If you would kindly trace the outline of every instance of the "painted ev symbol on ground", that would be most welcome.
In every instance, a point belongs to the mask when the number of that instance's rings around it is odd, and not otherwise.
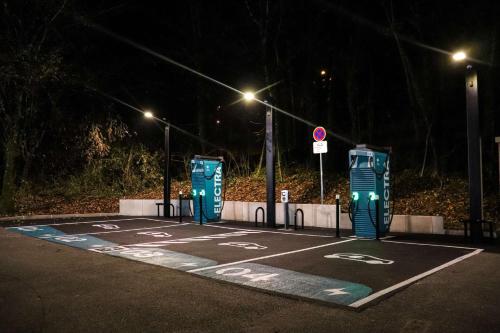
[[[166,232],[158,232],[150,231],[146,231],[144,232],[139,232],[136,234],[140,235],[144,235],[151,236],[157,238],[164,238],[171,237],[172,235]]]
[[[363,262],[369,264],[380,264],[387,265],[392,264],[395,262],[393,260],[389,260],[375,257],[370,255],[363,254],[349,253],[335,253],[337,254],[326,255],[323,257],[331,259],[333,258],[336,259],[341,259],[354,261]]]
[[[25,231],[30,232],[39,230],[38,229],[38,227],[34,226],[26,226],[22,227],[18,227],[17,229],[21,231]]]
[[[83,242],[87,240],[88,239],[80,237],[69,235],[66,235],[62,236],[54,237],[54,240],[60,241],[68,243],[75,242]]]
[[[120,229],[120,227],[114,224],[94,224],[93,227],[98,227],[107,230]]]
[[[228,242],[224,243],[220,243],[217,245],[225,246],[229,246],[242,248],[250,250],[260,250],[267,249],[267,247],[265,246],[260,245],[256,243],[246,242]]]
[[[333,288],[331,289],[325,289],[324,292],[328,293],[328,296],[347,295],[350,295],[350,293],[343,290],[347,289],[345,288]]]

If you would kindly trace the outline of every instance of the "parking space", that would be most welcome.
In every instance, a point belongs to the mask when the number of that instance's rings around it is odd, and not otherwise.
[[[114,219],[37,225],[6,228],[8,230],[50,241],[93,251],[184,271],[206,277],[286,295],[356,308],[361,308],[373,303],[420,279],[479,253],[481,249],[408,241],[399,241],[397,237],[381,241],[360,240],[352,238],[336,238],[327,232],[287,231],[251,227],[225,221],[201,226],[192,223],[158,218],[118,218]]]

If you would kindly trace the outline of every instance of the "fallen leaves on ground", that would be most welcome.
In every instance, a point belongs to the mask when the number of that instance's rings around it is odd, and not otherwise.
[[[414,215],[435,215],[444,216],[445,228],[461,228],[460,220],[466,218],[468,214],[468,190],[467,181],[458,177],[441,178],[437,179],[432,177],[422,178],[410,173],[404,173],[396,179],[396,185],[394,189],[395,203],[395,214]],[[93,213],[116,213],[119,209],[119,197],[83,197],[71,199],[60,196],[42,196],[34,194],[24,198],[17,198],[18,215],[52,214]],[[276,201],[280,201],[280,191],[286,188],[289,192],[290,202],[311,203],[320,203],[320,193],[319,176],[316,172],[303,171],[284,176],[283,180],[277,179],[276,184]],[[266,200],[266,184],[264,176],[236,177],[224,182],[224,200],[233,201],[245,201],[262,202]],[[335,204],[335,195],[339,194],[341,199],[342,211],[347,211],[349,200],[349,180],[344,177],[326,177],[324,204]],[[159,199],[163,197],[163,189],[159,187],[121,197],[128,199]],[[171,198],[176,199],[181,191],[185,197],[192,191],[190,181],[177,181],[173,180],[171,188]],[[494,195],[485,196],[485,218],[495,220],[495,210],[498,205],[498,198]]]

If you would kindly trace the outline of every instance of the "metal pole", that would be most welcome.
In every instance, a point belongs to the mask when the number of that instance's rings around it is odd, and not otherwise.
[[[182,223],[183,215],[183,203],[182,192],[179,192],[179,200],[178,198],[179,204],[179,223]]]
[[[164,167],[163,198],[164,217],[170,217],[170,186],[171,182],[169,168],[171,158],[170,149],[170,124],[165,125],[164,140],[165,163]]]
[[[199,224],[202,225],[203,221],[203,206],[202,208],[203,198],[201,194],[199,196],[199,214],[200,214],[199,218],[200,218],[199,220]]]
[[[481,143],[479,118],[478,93],[477,72],[468,64],[466,74],[466,101],[467,123],[468,166],[469,182],[469,199],[470,209],[469,213],[471,226],[471,239],[475,242],[479,241],[482,235],[482,223],[478,221],[482,220],[482,199],[483,195],[482,178]]]
[[[376,211],[376,220],[375,218],[376,224],[376,239],[379,240],[380,238],[380,230],[379,213],[379,200],[377,197],[375,201]]]
[[[497,198],[497,202],[500,202],[500,137],[495,137],[495,142],[497,143],[498,147],[498,185]],[[497,216],[499,216],[500,214],[500,205],[497,205]]]
[[[339,238],[340,236],[339,224],[340,216],[340,204],[339,195],[336,195],[336,237]]]
[[[323,187],[323,174],[322,157],[322,153],[320,153],[320,170],[321,186],[320,184],[321,190],[321,204],[323,205],[324,192]]]
[[[266,195],[267,203],[266,207],[267,221],[267,227],[275,227],[275,214],[276,216],[275,207],[275,174],[274,151],[274,146],[273,129],[274,125],[273,114],[274,112],[272,107],[266,106],[266,133],[265,137],[266,149]]]
[[[289,204],[290,203],[286,202],[283,204],[284,208],[284,219],[285,229],[288,229],[289,225]]]

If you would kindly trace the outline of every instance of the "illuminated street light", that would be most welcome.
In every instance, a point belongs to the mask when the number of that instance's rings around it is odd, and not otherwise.
[[[325,71],[324,69],[320,71],[320,75],[323,76],[327,75],[326,74],[326,69]]]
[[[248,91],[243,94],[243,98],[248,102],[253,101],[255,98],[255,94],[252,92]]]
[[[478,242],[482,237],[483,203],[482,168],[481,141],[481,134],[479,116],[478,91],[478,74],[475,68],[470,64],[466,64],[465,82],[467,129],[468,172],[469,188],[469,213],[470,235],[473,242]],[[453,54],[452,59],[456,62],[467,60],[467,55],[462,50]],[[465,225],[466,231],[467,235],[467,225]]]
[[[457,62],[459,62],[465,60],[467,58],[466,53],[462,51],[458,51],[452,55],[452,59]]]
[[[163,120],[157,119],[161,122],[165,124],[164,133],[164,148],[165,156],[163,184],[163,213],[164,217],[170,217],[170,209],[171,203],[170,199],[171,187],[171,181],[170,172],[169,168],[171,160],[170,145],[170,124]],[[155,119],[154,114],[150,111],[144,111],[144,117],[150,119]]]

